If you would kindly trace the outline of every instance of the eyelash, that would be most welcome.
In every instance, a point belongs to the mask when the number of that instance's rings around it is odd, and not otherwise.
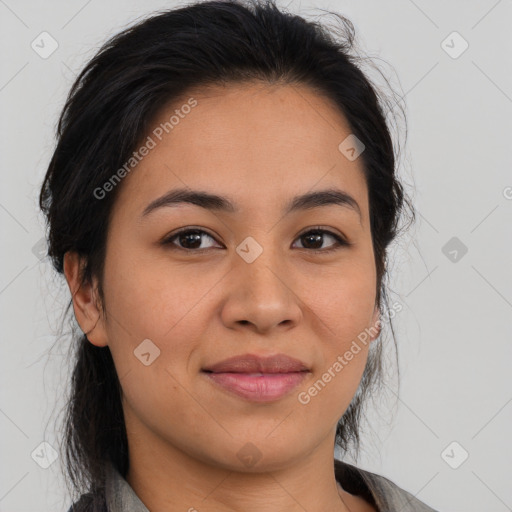
[[[333,232],[319,227],[313,227],[302,233],[297,238],[297,239],[311,233],[331,235],[336,241],[334,245],[327,249],[315,249],[299,248],[315,254],[326,254],[342,248],[343,247],[351,246],[352,244],[340,236]],[[189,228],[184,228],[173,234],[173,235],[162,240],[162,245],[169,246],[173,249],[176,249],[188,252],[192,252],[201,253],[210,249],[209,248],[203,249],[187,249],[174,244],[172,240],[185,233],[204,234],[215,240],[215,238],[207,232],[200,229],[187,227]]]

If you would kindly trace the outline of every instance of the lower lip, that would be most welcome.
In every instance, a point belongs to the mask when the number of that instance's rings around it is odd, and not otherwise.
[[[298,372],[267,374],[258,375],[254,374],[238,373],[217,373],[203,372],[207,377],[225,389],[245,399],[256,402],[270,402],[281,398],[287,394],[301,383],[309,372]]]

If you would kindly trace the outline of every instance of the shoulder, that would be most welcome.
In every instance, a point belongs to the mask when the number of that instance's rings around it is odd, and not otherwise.
[[[105,479],[102,486],[93,491],[81,495],[80,498],[67,512],[119,512],[123,511],[138,512],[149,512],[145,506],[119,471],[110,463],[106,465]]]
[[[407,491],[401,488],[392,481],[385,477],[368,471],[363,470],[354,466],[335,459],[335,471],[337,479],[345,490],[353,494],[362,496],[373,505],[374,505],[379,512],[388,512],[399,510],[402,512],[438,512]]]

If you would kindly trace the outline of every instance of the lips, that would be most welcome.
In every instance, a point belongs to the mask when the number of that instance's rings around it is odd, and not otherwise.
[[[235,373],[270,374],[279,373],[281,374],[295,372],[309,371],[308,365],[299,360],[283,354],[264,357],[251,354],[245,354],[240,356],[235,356],[203,368],[203,371],[215,373]]]
[[[303,382],[310,370],[306,364],[296,359],[283,354],[267,357],[263,357],[250,354],[236,356],[207,367],[202,370],[208,380],[226,392],[252,402],[273,402],[287,395],[296,387]]]

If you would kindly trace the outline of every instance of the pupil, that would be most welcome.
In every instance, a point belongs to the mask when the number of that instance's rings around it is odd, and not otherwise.
[[[190,232],[188,233],[182,234],[180,238],[180,243],[186,248],[196,248],[200,246],[201,244],[201,236],[199,233],[195,232]],[[192,242],[192,247],[189,247],[186,241],[188,239],[192,239],[192,238],[196,239]],[[183,240],[185,240],[185,243],[183,243]],[[195,240],[196,244],[193,244]]]
[[[314,247],[315,248],[321,248],[322,244],[322,237],[323,235],[319,233],[314,233],[316,234],[310,234],[304,235],[304,238],[308,239],[314,239],[313,245],[316,242],[320,242],[319,245]]]

